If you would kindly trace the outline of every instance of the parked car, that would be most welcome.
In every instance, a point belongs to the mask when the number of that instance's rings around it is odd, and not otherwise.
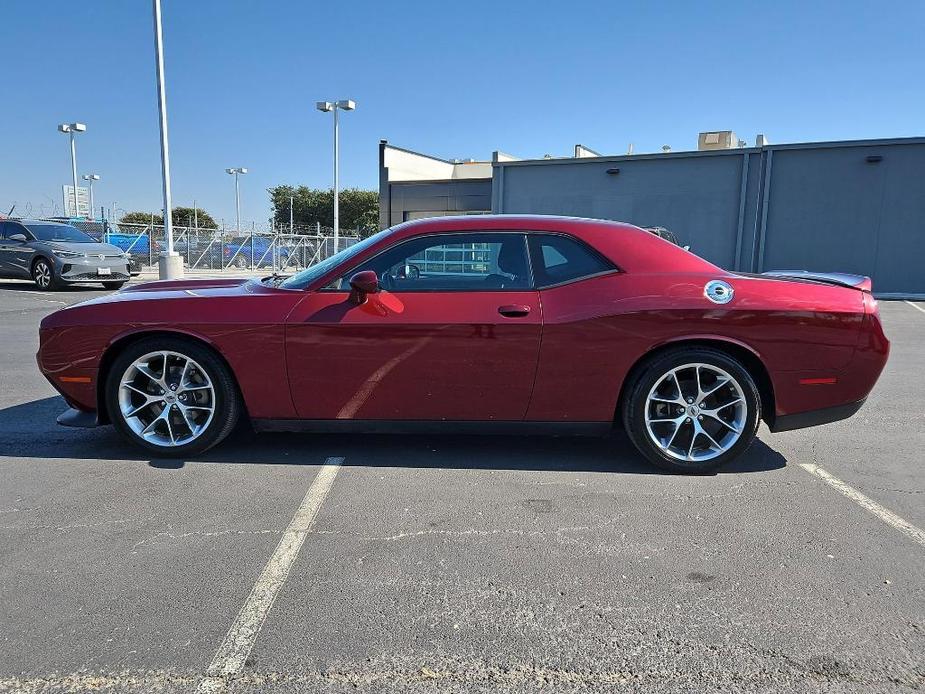
[[[129,258],[122,250],[108,243],[101,243],[69,224],[41,221],[4,219],[0,221],[0,278],[32,279],[39,289],[54,290],[70,284],[100,282],[108,289],[120,289],[129,279]]]
[[[42,372],[71,406],[57,421],[72,427],[112,423],[125,438],[157,455],[192,456],[222,441],[243,415],[259,430],[350,431],[503,431],[605,434],[620,425],[647,460],[673,471],[711,471],[743,454],[763,418],[773,432],[816,425],[848,417],[859,409],[885,366],[889,349],[868,278],[847,275],[749,276],[728,272],[640,228],[621,223],[542,216],[491,215],[426,219],[402,224],[368,238],[288,278],[157,281],[51,314],[42,321],[38,362]]]

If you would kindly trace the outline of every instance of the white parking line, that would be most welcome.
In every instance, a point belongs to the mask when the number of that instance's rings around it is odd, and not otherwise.
[[[925,313],[925,308],[922,307],[908,300],[904,302],[921,312]]]
[[[245,603],[215,655],[207,671],[207,676],[198,687],[199,693],[224,691],[227,683],[227,678],[241,673],[267,615],[284,583],[305,539],[313,524],[320,508],[331,488],[344,458],[328,458],[317,474],[270,559],[259,577]]]
[[[817,465],[800,463],[801,467],[821,479],[839,492],[882,520],[905,534],[919,544],[925,546],[925,531],[913,525],[904,519],[876,503],[871,499],[823,469]]]

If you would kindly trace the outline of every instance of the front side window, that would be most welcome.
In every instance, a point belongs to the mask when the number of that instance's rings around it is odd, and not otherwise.
[[[385,291],[400,292],[433,291],[488,291],[530,289],[531,281],[524,236],[517,233],[462,233],[436,235],[407,240],[368,260],[334,283],[331,288],[342,290],[349,289],[349,279],[356,271],[371,270],[377,274],[381,286]]]
[[[544,234],[533,234],[529,236],[530,252],[533,263],[533,269],[537,288],[555,285],[614,270],[617,268],[599,254],[577,240],[564,236]]]

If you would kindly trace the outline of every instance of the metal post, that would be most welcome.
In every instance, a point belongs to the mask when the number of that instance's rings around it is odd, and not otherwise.
[[[241,229],[240,224],[240,209],[239,186],[239,172],[236,170],[234,174],[235,182],[235,193],[236,215],[236,233],[240,234]]]
[[[159,278],[170,279],[183,274],[182,262],[174,251],[173,245],[172,212],[169,155],[166,97],[163,51],[161,4],[160,0],[153,0],[153,15],[155,39],[155,52],[161,155],[164,220],[166,249],[159,264]]]
[[[290,234],[294,233],[294,228],[293,221],[294,217],[293,212],[293,196],[290,196]]]
[[[334,172],[333,176],[334,180],[334,199],[333,203],[334,215],[334,238],[335,254],[337,251],[338,240],[339,232],[339,188],[338,173],[339,141],[338,114],[339,109],[335,103],[334,112]]]
[[[74,128],[69,131],[72,169],[73,190],[74,206],[74,216],[79,217],[78,183],[76,157],[76,149]]]
[[[90,219],[93,220],[94,210],[93,184],[93,180],[91,177],[88,181],[89,207]]]

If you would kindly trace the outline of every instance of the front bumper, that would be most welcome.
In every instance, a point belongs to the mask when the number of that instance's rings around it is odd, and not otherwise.
[[[84,428],[93,428],[99,426],[100,423],[96,412],[90,412],[81,410],[71,407],[59,415],[56,420],[59,425],[71,427]]]
[[[126,281],[130,278],[129,261],[121,257],[105,257],[101,259],[97,256],[69,258],[56,258],[55,262],[58,278],[63,282],[111,282]]]

